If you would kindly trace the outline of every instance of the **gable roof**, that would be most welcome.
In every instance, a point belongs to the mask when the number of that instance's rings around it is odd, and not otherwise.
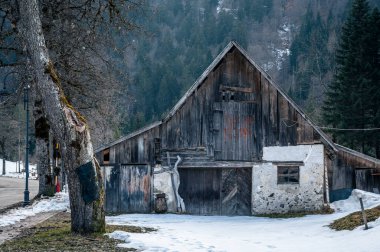
[[[257,64],[251,59],[247,52],[234,41],[231,41],[207,68],[184,95],[162,120],[164,122],[168,121],[172,117],[173,117],[178,110],[183,106],[189,96],[191,96],[203,83],[206,78],[214,69],[226,55],[230,51],[235,48],[258,70],[261,72],[262,76],[264,76],[268,81],[295,109],[313,128],[321,137],[323,142],[328,146],[336,153],[337,149],[335,145],[323,131],[316,125],[312,121],[294,101],[276,84],[272,80],[270,76]]]
[[[321,137],[322,142],[332,150],[332,151],[337,152],[338,150],[336,146],[324,132],[316,125],[312,121],[294,101],[276,84],[272,80],[270,76],[257,64],[251,59],[247,52],[234,41],[231,41],[213,61],[206,69],[202,74],[176,104],[167,114],[164,118],[160,121],[155,122],[121,138],[98,148],[94,151],[97,152],[103,150],[128,139],[134,137],[147,131],[162,124],[163,122],[167,122],[170,118],[174,116],[179,109],[184,105],[186,101],[204,82],[207,77],[216,67],[226,55],[230,51],[235,48],[258,70],[262,73],[260,74],[265,77],[268,81],[295,109],[313,128]]]

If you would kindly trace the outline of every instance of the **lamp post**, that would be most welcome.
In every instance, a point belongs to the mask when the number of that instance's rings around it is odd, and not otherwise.
[[[28,188],[29,168],[29,163],[28,159],[29,151],[29,105],[29,91],[30,87],[28,84],[24,89],[24,108],[26,111],[26,131],[25,150],[25,172],[26,174],[25,179],[26,177],[25,186],[24,197],[24,201],[23,205],[25,206],[29,205],[29,192]]]

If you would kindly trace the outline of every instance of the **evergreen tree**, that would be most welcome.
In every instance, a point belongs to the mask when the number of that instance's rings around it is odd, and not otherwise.
[[[290,50],[291,52],[289,59],[290,72],[294,79],[294,82],[292,86],[292,98],[302,105],[310,105],[314,101],[308,98],[314,94],[309,94],[313,84],[313,79],[320,80],[327,73],[328,69],[327,67],[329,62],[327,46],[328,40],[328,30],[326,25],[319,13],[315,17],[310,5],[304,17],[302,25],[299,33],[295,38]],[[316,86],[322,84],[317,82]]]
[[[334,80],[329,86],[323,108],[323,114],[325,122],[329,125],[335,128],[346,129],[361,129],[376,128],[380,127],[378,118],[379,110],[379,19],[379,15],[376,9],[371,13],[367,0],[354,0],[351,11],[342,29],[339,47],[336,53],[336,64],[337,68]],[[362,130],[334,130],[333,133],[334,140],[338,142],[359,150],[365,153],[379,157],[378,147],[380,135],[380,132],[375,130],[366,131]]]

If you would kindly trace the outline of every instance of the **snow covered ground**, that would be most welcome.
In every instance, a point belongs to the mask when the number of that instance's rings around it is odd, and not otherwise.
[[[332,207],[336,209],[336,213],[329,215],[310,215],[302,218],[276,219],[253,217],[197,216],[168,214],[164,215],[150,215],[135,214],[107,217],[107,224],[124,224],[158,228],[156,232],[143,234],[118,231],[108,234],[114,238],[119,239],[126,242],[118,246],[133,247],[145,251],[279,251],[306,251],[310,252],[317,251],[374,252],[380,251],[380,220],[370,223],[371,229],[365,231],[360,227],[352,231],[333,231],[326,226],[334,220],[345,216],[349,213],[360,209],[358,195],[362,195],[366,207],[372,207],[380,204],[380,195],[355,190],[349,199],[333,203]]]
[[[351,197],[346,200],[332,203],[332,207],[336,209],[336,213],[329,215],[310,215],[302,218],[280,219],[273,219],[260,217],[240,216],[231,217],[221,216],[200,216],[165,214],[161,215],[156,214],[132,214],[106,217],[107,224],[130,225],[155,228],[159,230],[151,233],[128,233],[121,231],[116,231],[108,235],[113,238],[124,241],[118,246],[133,247],[141,251],[251,251],[257,251],[261,252],[270,251],[304,251],[311,252],[315,251],[354,252],[378,252],[380,247],[380,219],[374,222],[369,223],[370,229],[365,231],[360,227],[352,231],[333,231],[326,226],[333,221],[361,208],[357,197],[362,196],[366,209],[380,204],[380,195],[354,190]],[[10,225],[27,217],[42,212],[69,209],[68,193],[57,193],[55,197],[37,202],[32,206],[12,210],[0,216],[0,227]]]
[[[35,215],[42,212],[57,211],[69,210],[69,200],[68,193],[63,192],[61,193],[56,193],[54,197],[46,199],[41,200],[36,202],[31,206],[23,207],[12,209],[5,213],[0,215],[0,227],[2,227],[15,224],[15,223],[27,218],[27,217]]]
[[[5,165],[6,169],[6,173],[5,176],[7,177],[21,178],[25,178],[25,172],[19,173],[18,172],[18,164],[17,162],[7,161],[7,159]],[[30,164],[29,165],[29,179],[37,179],[37,172],[36,165]],[[3,169],[3,161],[0,157],[0,176],[3,176],[5,175],[2,175]],[[24,165],[22,161],[21,161],[20,165],[20,169],[23,170],[24,169]]]

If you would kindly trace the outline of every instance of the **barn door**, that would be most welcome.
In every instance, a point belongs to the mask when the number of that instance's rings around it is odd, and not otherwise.
[[[120,172],[119,176],[120,180],[119,187],[119,212],[134,213],[150,213],[152,209],[152,194],[151,187],[152,189],[151,176],[151,169],[149,165],[120,165]]]
[[[252,177],[252,168],[232,168],[230,169],[222,169],[221,180],[221,215],[251,215]]]
[[[179,194],[183,199],[185,204],[186,212],[190,214],[205,215],[251,215],[252,170],[249,168],[183,168],[179,170],[181,183],[180,181]]]
[[[256,158],[257,154],[255,143],[256,132],[255,125],[255,103],[226,102],[216,103],[214,107],[214,120],[213,124],[214,130],[214,155],[216,160],[223,160],[250,161]]]
[[[119,166],[103,166],[102,169],[104,182],[105,194],[105,211],[108,212],[116,212],[118,211],[119,199]]]
[[[204,215],[220,215],[221,211],[220,210],[221,206],[220,195],[220,178],[221,176],[220,169],[190,168],[186,168],[182,169],[179,169],[180,179],[179,195],[183,198],[185,204],[186,212],[191,214]]]

